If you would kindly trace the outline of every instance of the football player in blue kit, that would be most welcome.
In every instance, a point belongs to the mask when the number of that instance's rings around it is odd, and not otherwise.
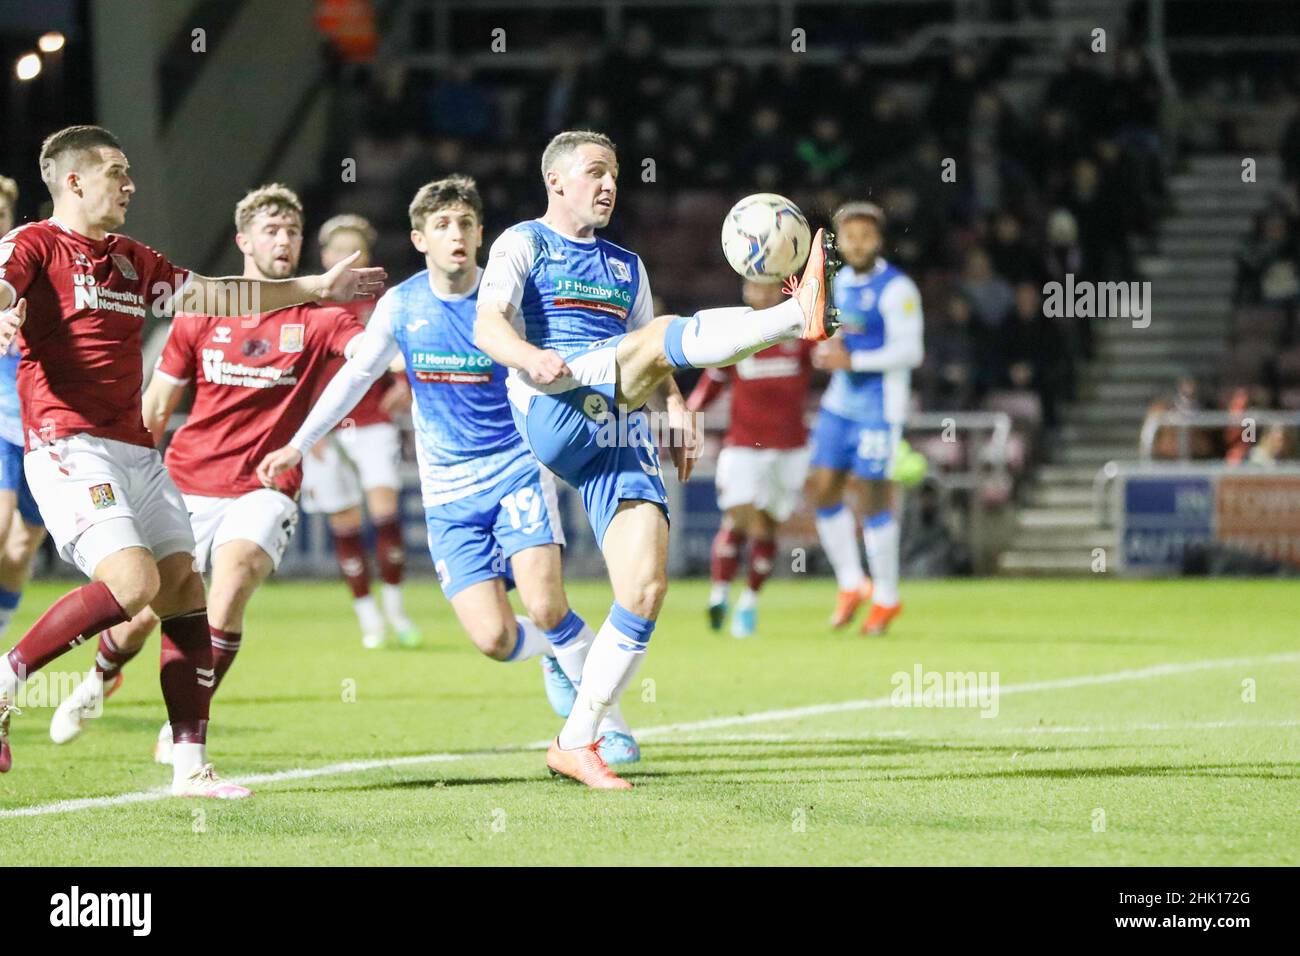
[[[44,526],[36,503],[27,484],[23,464],[25,448],[16,378],[20,355],[19,345],[16,339],[0,356],[0,637],[4,633],[15,613],[30,571],[32,560],[44,537]],[[0,235],[5,235],[13,228],[18,190],[14,180],[0,175]],[[0,271],[10,251],[0,245]]]
[[[768,309],[740,307],[706,310],[687,317],[655,317],[646,271],[638,255],[596,235],[614,213],[619,169],[614,144],[602,133],[569,130],[553,137],[540,162],[549,204],[543,217],[512,226],[492,245],[480,288],[475,338],[478,348],[511,370],[506,384],[516,425],[540,463],[580,491],[592,530],[608,567],[615,602],[589,651],[574,708],[546,756],[549,769],[599,789],[629,789],[631,785],[606,768],[598,752],[599,725],[606,711],[631,682],[647,648],[666,591],[668,532],[666,496],[652,430],[679,436],[667,444],[681,479],[689,476],[696,444],[691,418],[671,376],[677,368],[729,366],[782,340],[824,340],[834,329],[834,311],[827,308],[827,286],[832,270],[823,229],[814,237],[803,275],[788,280],[792,298]],[[668,429],[653,429],[647,410],[668,423]]]
[[[813,488],[819,537],[834,570],[840,595],[830,623],[837,628],[848,624],[861,603],[872,602],[861,632],[882,635],[902,608],[899,596],[899,523],[895,514],[895,484],[891,473],[907,412],[911,372],[923,359],[923,318],[919,292],[913,280],[881,256],[885,220],[881,208],[871,203],[857,202],[844,205],[833,218],[844,267],[834,279],[834,301],[840,312],[841,333],[814,352],[814,364],[832,373],[813,432]],[[854,513],[844,502],[846,486],[852,490],[862,510],[862,532],[872,578],[868,581],[863,572]]]
[[[426,268],[385,293],[378,302],[354,356],[331,380],[290,444],[267,455],[258,469],[264,483],[291,467],[345,417],[399,354],[413,392],[416,450],[431,553],[442,588],[470,639],[486,655],[500,661],[542,660],[548,698],[560,717],[569,716],[594,633],[566,602],[559,552],[564,543],[553,476],[539,466],[514,427],[506,396],[505,370],[476,348],[472,337],[481,273],[475,258],[482,241],[482,202],[472,179],[455,175],[423,186],[410,205],[411,241],[425,257]],[[616,704],[602,717],[600,750],[606,763],[626,763],[640,759],[637,745]],[[528,617],[516,617],[506,596],[509,583],[516,586]]]

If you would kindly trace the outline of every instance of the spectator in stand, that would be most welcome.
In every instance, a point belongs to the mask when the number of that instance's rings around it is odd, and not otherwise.
[[[979,61],[972,51],[962,50],[955,53],[952,59],[944,65],[936,82],[927,112],[931,126],[936,130],[947,155],[957,157],[959,162],[964,158],[966,130],[975,98],[982,86]]]
[[[961,290],[971,300],[976,320],[987,330],[994,332],[1000,329],[1011,312],[1014,304],[1014,291],[1009,283],[993,271],[988,253],[981,247],[975,247],[966,254],[962,277]]]
[[[945,319],[940,325],[940,333],[931,337],[926,353],[926,365],[929,371],[924,377],[929,383],[926,405],[930,408],[966,410],[977,408],[995,375],[990,365],[986,337],[974,319],[973,305],[969,297],[958,290],[949,295],[946,302]]]
[[[1283,426],[1275,424],[1268,427],[1261,439],[1249,452],[1248,460],[1251,465],[1271,467],[1276,465],[1286,456],[1288,441],[1287,429]]]
[[[1238,305],[1263,305],[1283,309],[1293,309],[1300,298],[1300,252],[1286,217],[1280,210],[1272,209],[1256,217],[1254,231],[1243,242],[1236,256],[1237,270],[1234,299]]]
[[[1016,286],[1013,316],[1001,338],[1006,362],[1006,377],[1003,384],[1016,389],[1032,391],[1038,396],[1045,428],[1053,431],[1059,423],[1058,409],[1065,392],[1065,384],[1068,379],[1068,343],[1053,320],[1043,314],[1040,290],[1034,282],[1024,282]]]
[[[1070,112],[1076,116],[1085,136],[1091,138],[1103,131],[1110,99],[1107,79],[1100,73],[1099,66],[1105,55],[1093,53],[1086,41],[1076,46],[1069,55],[1066,69],[1055,76],[1049,83],[1045,99],[1046,105]]]
[[[437,135],[463,138],[469,140],[486,139],[494,124],[493,105],[488,93],[474,78],[472,69],[468,64],[458,63],[452,67],[445,79],[437,83],[428,97],[427,112],[432,131]]]
[[[988,251],[994,270],[1011,283],[1042,282],[1044,266],[1040,255],[1024,236],[1021,221],[1015,214],[1005,209],[992,214],[989,228]]]
[[[796,155],[801,165],[797,175],[803,184],[816,186],[835,182],[849,164],[852,155],[851,147],[842,135],[840,123],[833,115],[821,115],[814,120],[810,134],[801,138],[796,147]]]
[[[751,125],[751,136],[748,146],[742,156],[741,167],[748,174],[751,186],[775,190],[788,180],[791,168],[790,138],[781,131],[781,114],[773,107],[762,107],[754,113]]]

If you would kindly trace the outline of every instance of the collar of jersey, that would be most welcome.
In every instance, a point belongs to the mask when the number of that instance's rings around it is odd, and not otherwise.
[[[598,237],[592,236],[590,239],[570,236],[558,231],[544,222],[540,218],[535,220],[540,226],[566,242],[582,249],[589,249],[596,244]]]
[[[47,220],[68,235],[79,241],[94,247],[99,247],[107,244],[113,236],[113,233],[107,233],[103,239],[94,239],[78,232],[74,230],[56,217],[52,215]]]
[[[426,282],[433,296],[441,301],[452,302],[464,301],[476,296],[484,270],[476,265],[476,278],[473,286],[468,292],[459,294],[441,294],[434,286],[432,282],[431,271],[426,269]]]

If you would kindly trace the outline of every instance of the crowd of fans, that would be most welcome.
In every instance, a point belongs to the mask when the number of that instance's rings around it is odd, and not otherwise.
[[[1129,47],[1104,56],[1076,48],[1037,97],[1014,105],[1004,91],[1010,60],[1000,48],[964,49],[930,64],[930,74],[881,79],[850,54],[831,66],[793,54],[753,69],[720,55],[714,62],[690,67],[670,65],[648,28],[632,24],[619,48],[599,50],[562,40],[551,45],[544,67],[479,75],[463,63],[441,73],[389,64],[377,69],[369,88],[361,154],[380,156],[391,166],[393,186],[381,208],[364,209],[400,240],[403,198],[428,178],[458,169],[477,177],[487,205],[487,234],[539,212],[543,199],[535,160],[548,137],[564,127],[606,130],[619,145],[623,168],[620,210],[609,233],[643,251],[668,309],[730,302],[736,295],[716,248],[717,223],[730,202],[751,191],[790,194],[813,218],[824,219],[845,198],[872,198],[888,213],[887,256],[918,280],[926,306],[928,359],[914,381],[923,408],[980,409],[991,394],[1014,389],[1035,395],[1043,425],[1055,426],[1060,404],[1072,396],[1078,361],[1091,355],[1092,335],[1085,321],[1045,318],[1039,303],[1044,282],[1132,277],[1132,248],[1149,239],[1164,200],[1157,131],[1160,88],[1142,53]],[[707,264],[713,285],[695,276],[690,260]]]

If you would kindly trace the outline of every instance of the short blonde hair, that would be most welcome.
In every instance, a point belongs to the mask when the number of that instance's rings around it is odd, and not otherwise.
[[[554,136],[544,151],[541,162],[541,170],[544,181],[547,173],[557,165],[560,160],[583,145],[591,144],[603,147],[616,155],[617,151],[614,142],[605,134],[589,130],[571,130],[559,133]]]
[[[235,223],[239,232],[244,233],[248,230],[256,216],[263,213],[272,214],[291,214],[297,218],[301,227],[304,220],[303,206],[298,196],[292,189],[281,183],[272,183],[255,188],[245,195],[235,207]]]
[[[318,240],[321,247],[326,246],[337,233],[345,231],[355,232],[360,236],[367,250],[372,249],[377,240],[377,232],[366,218],[359,215],[346,213],[334,216],[329,219],[321,226],[318,236]]]
[[[16,209],[16,205],[19,194],[19,190],[17,182],[13,179],[6,176],[0,175],[0,200],[7,201],[11,209]]]

